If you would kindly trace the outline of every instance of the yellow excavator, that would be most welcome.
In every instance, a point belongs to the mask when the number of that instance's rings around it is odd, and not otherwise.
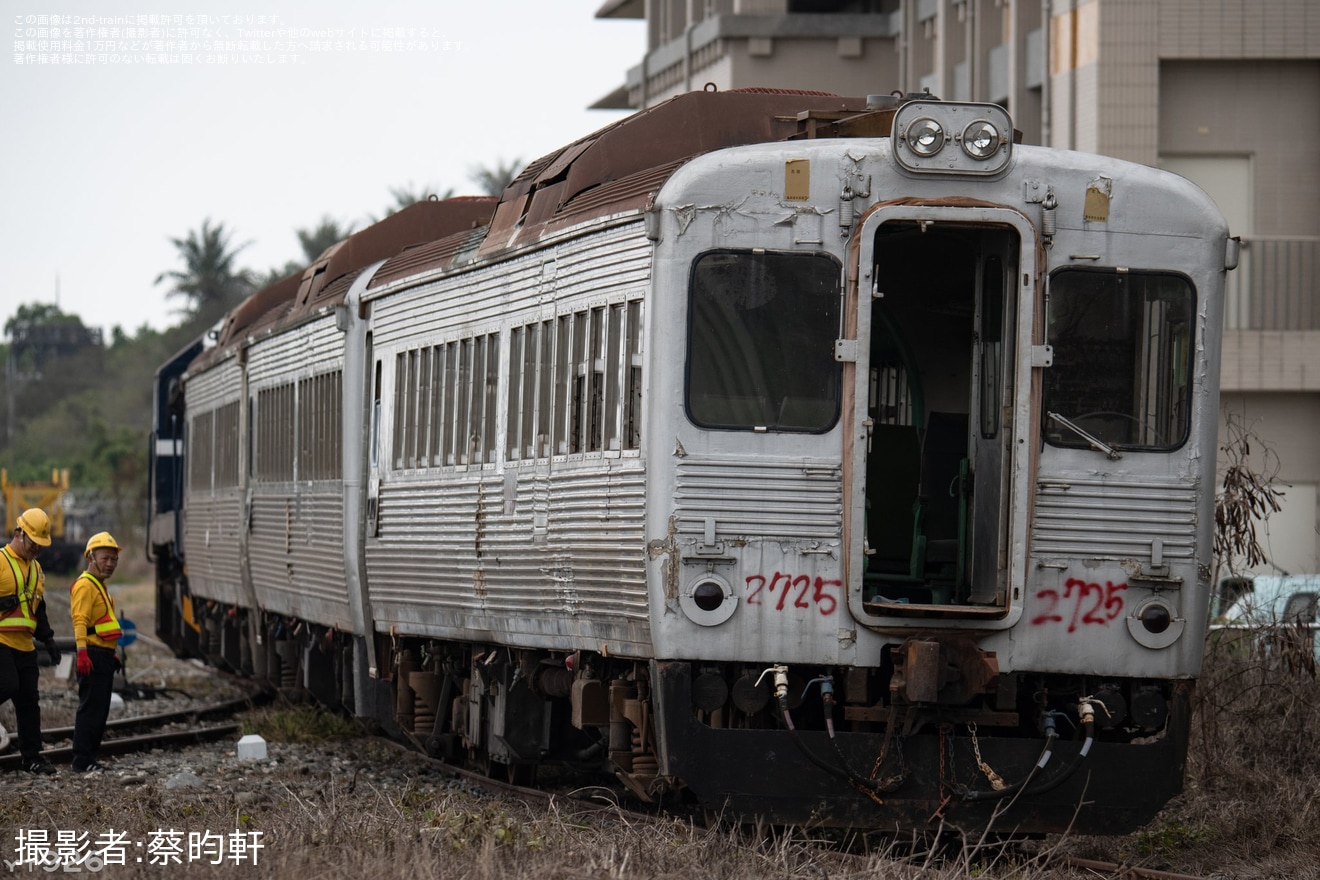
[[[25,510],[35,507],[43,510],[50,516],[52,544],[43,550],[39,558],[43,569],[53,572],[64,572],[76,567],[80,559],[80,548],[66,539],[64,509],[64,497],[69,487],[68,469],[52,470],[50,481],[9,482],[7,469],[0,469],[0,490],[3,494],[5,509],[5,540],[0,543],[6,542],[20,514]]]

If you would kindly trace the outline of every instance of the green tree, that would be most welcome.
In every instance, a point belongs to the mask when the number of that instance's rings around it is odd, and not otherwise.
[[[523,165],[522,159],[516,157],[506,162],[498,158],[493,166],[474,166],[469,169],[469,178],[479,189],[484,195],[497,196],[501,195],[506,187],[515,179],[522,169]]]
[[[295,231],[307,265],[312,263],[329,247],[348,237],[353,231],[351,224],[343,224],[328,215],[323,215],[317,226],[311,229],[299,229]]]
[[[212,224],[207,217],[199,230],[190,231],[186,237],[170,239],[184,265],[182,270],[168,270],[157,276],[155,283],[168,281],[173,285],[166,295],[185,300],[183,312],[186,317],[199,317],[213,320],[237,304],[251,291],[254,280],[249,270],[237,268],[237,255],[248,245],[231,246],[231,232],[226,230],[223,223]]]
[[[78,316],[64,313],[56,304],[33,303],[20,305],[4,325],[4,334],[10,341],[9,352],[14,359],[8,368],[19,376],[38,373],[50,360],[75,352],[89,345],[100,345],[100,333],[86,328]]]
[[[316,261],[325,250],[334,244],[347,238],[353,231],[352,224],[343,224],[328,215],[323,215],[317,226],[310,228],[299,228],[294,230],[302,252],[302,259],[289,260],[282,266],[274,267],[254,280],[254,287],[258,289],[271,285],[293,274],[302,272],[306,267]]]
[[[406,185],[399,187],[391,187],[389,192],[393,202],[386,206],[384,213],[380,216],[369,215],[370,222],[375,223],[417,202],[433,198],[440,200],[451,198],[455,192],[452,186],[442,191],[434,185],[427,185],[418,187],[410,181]]]

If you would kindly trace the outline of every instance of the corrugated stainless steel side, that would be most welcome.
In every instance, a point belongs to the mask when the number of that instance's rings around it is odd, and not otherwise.
[[[407,345],[419,337],[443,337],[446,332],[462,327],[483,332],[504,322],[504,312],[510,308],[510,303],[531,298],[540,289],[543,255],[528,255],[499,265],[447,276],[436,281],[373,302],[372,321],[374,340],[378,347],[385,341]]]
[[[227,603],[239,604],[244,602],[241,578],[241,562],[239,554],[239,534],[242,518],[242,504],[241,489],[231,489],[189,495],[186,502],[186,516],[183,523],[183,548],[192,595]]]
[[[252,583],[259,603],[265,609],[350,629],[349,600],[344,569],[343,512],[343,489],[341,480],[325,480],[312,483],[253,483],[248,555]],[[248,352],[247,367],[251,392],[342,368],[344,338],[331,314],[293,330],[252,344]]]
[[[720,535],[754,536],[770,539],[838,539],[842,532],[842,471],[838,461],[782,460],[690,455],[681,459],[677,467],[675,494],[678,533],[702,535],[707,518],[714,518]]]
[[[236,361],[231,358],[204,372],[187,376],[187,405],[190,413],[206,412],[241,397],[241,371]]]
[[[598,648],[601,641],[636,649],[649,643],[643,530],[645,498],[643,472],[636,458],[621,467],[617,458],[610,469],[585,468],[545,475],[527,468],[514,474],[511,498],[503,475],[493,472],[448,473],[439,479],[381,486],[379,540],[368,540],[367,563],[370,598],[378,620],[423,627],[422,631],[444,637],[476,632],[497,635],[510,645],[543,646],[577,638],[584,647]],[[537,536],[537,509],[548,511],[542,535]]]
[[[283,613],[348,629],[350,623],[344,564],[343,538],[343,495],[338,482],[327,481],[310,490],[299,491],[284,484],[284,491],[266,495],[253,495],[252,526],[248,541],[251,572],[258,598],[265,610]]]
[[[377,347],[437,334],[442,336],[459,328],[481,331],[510,322],[511,315],[554,302],[563,313],[563,304],[585,297],[644,288],[649,280],[652,245],[645,237],[643,224],[634,222],[592,233],[589,238],[572,239],[499,264],[451,273],[432,282],[373,301],[372,328]]]
[[[242,578],[239,539],[242,522],[242,490],[237,487],[197,490],[185,481],[182,523],[182,551],[187,564],[190,589],[195,596],[236,604],[243,601]],[[186,390],[189,415],[208,412],[242,397],[242,373],[235,360],[229,359],[202,373],[188,376]]]
[[[324,317],[288,332],[255,342],[247,352],[247,368],[250,387],[253,391],[272,384],[281,384],[336,368],[343,362],[344,335],[337,329],[333,313]]]
[[[1194,554],[1197,523],[1197,496],[1194,488],[1185,480],[1152,477],[1141,481],[1068,479],[1042,481],[1038,486],[1032,535],[1032,554],[1039,556],[1055,555],[1082,558],[1128,559],[1149,557],[1153,540],[1162,539],[1164,557],[1175,559],[1192,559]]]

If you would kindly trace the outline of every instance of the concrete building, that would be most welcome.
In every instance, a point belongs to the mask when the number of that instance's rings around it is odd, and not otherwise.
[[[757,86],[821,90],[851,95],[928,90],[946,99],[996,102],[1008,107],[1026,142],[1099,153],[1173,170],[1199,183],[1221,206],[1244,245],[1241,267],[1231,274],[1222,379],[1224,421],[1251,429],[1277,457],[1278,479],[1287,486],[1283,511],[1270,517],[1260,533],[1273,562],[1261,571],[1320,572],[1320,221],[1320,0],[605,0],[596,17],[646,19],[648,50],[621,85],[594,105],[603,108],[643,108],[691,89]],[[1256,467],[1270,466],[1257,454]]]

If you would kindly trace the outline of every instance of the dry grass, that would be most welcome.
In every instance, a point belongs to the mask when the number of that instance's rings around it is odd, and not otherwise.
[[[1320,878],[1320,764],[1317,760],[1316,732],[1320,730],[1320,689],[1311,644],[1284,626],[1263,635],[1222,633],[1212,635],[1197,695],[1186,790],[1145,829],[1126,838],[1064,841],[1060,848],[1079,855],[1113,859],[1126,858],[1146,865],[1189,873],[1238,878]]]

